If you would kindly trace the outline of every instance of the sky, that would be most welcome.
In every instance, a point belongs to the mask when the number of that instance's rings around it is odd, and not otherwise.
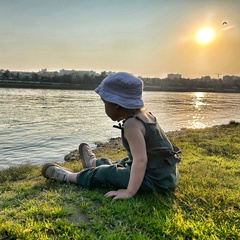
[[[92,70],[97,72],[108,71],[126,71],[142,77],[157,77],[164,78],[169,73],[179,73],[185,78],[193,78],[205,76],[217,77],[227,75],[240,75],[240,0],[129,0],[18,0],[0,0],[0,69],[14,71],[38,71],[46,67],[48,71],[71,70]],[[208,32],[202,35],[202,42],[196,38],[198,31],[206,27],[211,29],[211,37]]]

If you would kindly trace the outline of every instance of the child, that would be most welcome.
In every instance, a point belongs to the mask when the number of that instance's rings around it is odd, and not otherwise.
[[[176,186],[178,173],[176,164],[181,161],[174,148],[158,124],[156,118],[144,108],[144,104],[142,98],[143,84],[142,80],[128,73],[122,72],[111,74],[105,78],[95,91],[99,94],[105,106],[105,113],[114,121],[124,121],[119,125],[122,135],[122,143],[127,153],[128,157],[114,164],[109,160],[105,158],[97,159],[87,143],[80,144],[79,151],[83,167],[82,171],[75,173],[54,163],[48,163],[43,166],[42,171],[42,175],[46,178],[62,182],[74,183],[87,188],[101,187],[110,185],[119,190],[109,192],[104,195],[107,197],[113,197],[113,199],[129,198],[134,196],[139,191],[147,192],[154,191],[165,193],[174,190]]]

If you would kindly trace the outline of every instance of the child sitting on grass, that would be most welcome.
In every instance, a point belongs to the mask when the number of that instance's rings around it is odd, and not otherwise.
[[[155,117],[144,108],[144,103],[142,99],[143,83],[141,79],[136,77],[131,74],[123,72],[111,74],[105,78],[95,91],[99,94],[105,106],[105,113],[114,121],[123,122],[118,126],[121,130],[122,139],[122,143],[127,153],[128,157],[116,163],[112,163],[109,159],[103,158],[97,159],[87,143],[80,144],[79,151],[82,163],[84,169],[78,173],[74,173],[70,170],[53,163],[48,163],[43,166],[42,170],[42,174],[45,178],[55,180],[59,182],[73,183],[88,188],[105,187],[110,185],[114,187],[117,191],[110,191],[105,194],[106,197],[112,197],[115,199],[129,198],[134,196],[138,191],[147,192],[157,191],[163,193],[175,190],[177,183],[178,172],[176,164],[180,162],[178,154],[159,125]]]

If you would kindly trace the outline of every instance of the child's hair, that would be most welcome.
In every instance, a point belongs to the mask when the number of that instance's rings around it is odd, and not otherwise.
[[[101,97],[104,100],[109,102],[114,103],[124,108],[129,109],[141,109],[144,105],[144,103],[142,99],[143,85],[143,81],[139,78],[134,76],[134,75],[124,72],[117,72],[119,73],[114,73],[107,76],[102,82],[95,90]]]

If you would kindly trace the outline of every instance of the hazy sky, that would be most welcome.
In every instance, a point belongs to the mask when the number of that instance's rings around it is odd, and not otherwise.
[[[164,77],[168,73],[179,73],[189,78],[205,76],[217,77],[217,74],[228,75],[240,75],[240,0],[128,0],[0,0],[0,69],[15,71],[37,71],[46,67],[49,71],[65,69],[104,71],[127,71],[142,76],[155,77]],[[195,36],[197,31],[204,27],[210,27],[214,32],[214,36],[211,42],[204,44],[197,42]],[[223,25],[224,20],[228,23]]]

